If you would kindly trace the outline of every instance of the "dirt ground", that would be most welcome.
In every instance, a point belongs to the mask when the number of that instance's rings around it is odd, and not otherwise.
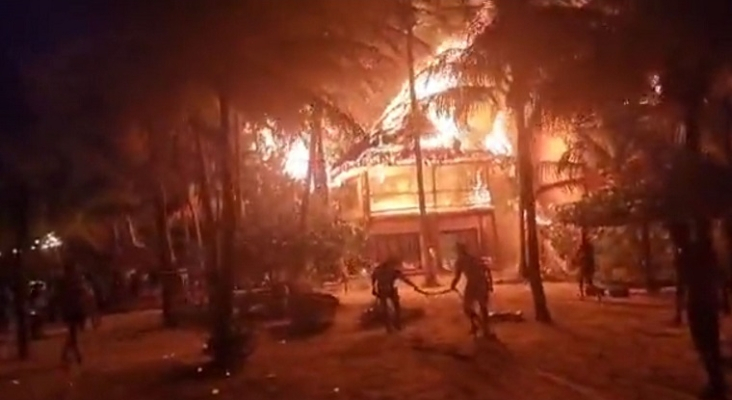
[[[66,370],[58,363],[62,336],[57,332],[34,346],[33,360],[22,364],[7,360],[0,362],[0,398],[4,400],[97,399],[110,400],[185,399],[403,399],[426,400],[461,399],[554,399],[571,400],[692,399],[704,380],[685,328],[673,328],[671,294],[652,298],[641,294],[628,299],[577,300],[575,286],[563,284],[545,285],[555,324],[546,327],[533,321],[529,289],[522,285],[498,285],[492,307],[502,311],[523,310],[527,321],[495,324],[499,343],[476,342],[468,336],[468,324],[459,312],[459,298],[453,293],[428,298],[403,289],[405,308],[423,308],[426,317],[407,325],[401,333],[388,335],[381,329],[362,331],[357,327],[358,315],[371,299],[366,291],[344,295],[335,326],[323,334],[305,339],[279,340],[264,332],[258,335],[258,349],[244,370],[229,378],[206,378],[195,370],[201,362],[202,334],[188,330],[165,331],[159,328],[159,313],[144,312],[107,318],[99,331],[84,333],[85,366]],[[725,332],[732,332],[732,324],[725,320]]]

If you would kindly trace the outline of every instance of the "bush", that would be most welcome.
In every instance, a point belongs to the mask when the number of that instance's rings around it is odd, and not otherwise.
[[[603,281],[645,286],[646,275],[642,268],[642,250],[638,226],[624,226],[622,227],[607,227],[592,229],[590,233],[592,242],[595,248],[595,260],[597,268],[597,278]],[[655,279],[659,282],[668,282],[673,280],[673,248],[666,231],[660,224],[650,226],[651,252],[651,260],[653,264]],[[575,275],[577,267],[568,261],[572,259],[579,245],[579,229],[574,226],[556,223],[544,228],[542,232],[557,253],[567,264],[566,272]]]
[[[290,301],[289,313],[291,321],[292,330],[298,333],[305,334],[322,330],[332,325],[339,302],[337,298],[329,294],[319,293],[296,293],[291,296]]]

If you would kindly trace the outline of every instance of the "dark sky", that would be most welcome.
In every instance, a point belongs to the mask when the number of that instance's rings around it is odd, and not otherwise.
[[[49,51],[60,42],[89,33],[98,19],[95,15],[101,11],[94,3],[87,0],[26,0],[5,0],[0,2],[0,36],[4,50],[11,52],[13,57],[31,55],[35,53]]]
[[[22,130],[31,117],[24,101],[23,89],[19,77],[22,63],[27,62],[35,57],[51,52],[62,42],[73,41],[78,37],[91,34],[95,26],[100,26],[100,7],[89,0],[0,0],[0,135],[5,135]],[[97,0],[102,4],[106,0]]]

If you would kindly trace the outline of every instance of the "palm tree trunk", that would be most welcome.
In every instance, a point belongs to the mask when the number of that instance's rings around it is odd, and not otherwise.
[[[721,290],[723,300],[722,304],[724,312],[728,315],[732,314],[732,306],[730,296],[732,292],[732,216],[727,216],[722,218],[722,228],[725,239],[725,243],[727,250],[727,265],[724,266],[723,277],[724,275],[724,284]],[[725,128],[723,135],[723,149],[728,166],[732,166],[732,98],[728,97],[724,100]]]
[[[527,265],[526,267],[533,298],[535,311],[535,318],[541,322],[550,323],[551,319],[542,282],[539,254],[538,231],[536,220],[536,202],[534,196],[533,171],[531,145],[531,131],[527,124],[524,108],[525,102],[517,102],[513,108],[517,122],[518,134],[518,156],[521,203],[525,205],[526,247]]]
[[[728,315],[732,314],[732,304],[730,304],[730,295],[732,291],[732,217],[727,216],[722,219],[722,227],[727,248],[727,263],[724,267],[720,266],[721,274],[723,278],[723,283],[720,288],[722,301],[722,308],[725,314]]]
[[[191,231],[193,230],[192,220],[192,216],[190,215],[188,210],[182,212],[180,219],[180,224],[183,230],[184,238],[183,237],[184,243],[184,248],[189,249],[192,243],[193,235]]]
[[[683,257],[681,266],[687,282],[687,315],[690,332],[697,351],[699,352],[708,376],[710,386],[720,390],[725,386],[720,345],[719,297],[718,274],[719,269],[711,240],[711,223],[707,218],[699,217],[693,221],[686,223],[686,229],[693,234],[694,240],[690,242],[691,257]],[[686,105],[684,123],[686,131],[686,149],[695,154],[701,154],[701,130],[699,124],[703,101],[703,96],[701,90],[698,96],[690,97]]]
[[[686,224],[671,222],[667,228],[676,251],[675,250],[673,259],[675,274],[675,313],[674,320],[675,324],[680,325],[683,319],[683,312],[685,308],[686,291],[687,283],[684,275],[685,271],[684,266],[687,262],[683,257],[688,257],[688,253],[690,245],[689,230]]]
[[[221,131],[223,147],[222,180],[222,204],[220,225],[221,233],[221,263],[217,280],[217,312],[215,318],[213,337],[214,349],[214,362],[221,367],[229,367],[238,360],[234,358],[237,349],[232,348],[236,339],[232,328],[233,318],[233,295],[234,269],[236,261],[236,254],[235,239],[237,226],[236,209],[236,197],[233,168],[233,148],[231,126],[232,115],[228,99],[224,94],[219,94],[220,108]]]
[[[328,199],[329,195],[327,171],[323,140],[323,133],[322,117],[316,113],[316,120],[314,121],[313,132],[313,139],[315,142],[315,168],[313,176],[314,192],[319,201],[321,201],[324,206],[328,204]]]
[[[437,280],[435,266],[429,253],[430,241],[430,225],[426,209],[425,191],[424,184],[423,158],[420,137],[422,132],[415,130],[409,133],[413,134],[413,140],[415,159],[418,194],[419,222],[420,232],[419,236],[420,242],[420,261],[426,273],[425,286],[430,287],[440,286]],[[406,26],[407,38],[407,56],[410,102],[410,114],[412,118],[416,118],[420,112],[415,86],[416,82],[414,54],[414,32],[415,18],[411,0],[406,0],[404,3],[404,21]],[[416,124],[411,127],[416,128],[420,124]]]
[[[300,206],[300,231],[302,235],[306,235],[308,228],[308,221],[312,189],[313,185],[315,167],[317,152],[316,142],[313,137],[313,133],[311,132],[310,142],[308,147],[309,151],[308,164],[304,185],[303,197]]]
[[[13,206],[15,235],[15,249],[19,249],[19,251],[13,251],[13,283],[12,288],[14,300],[14,311],[16,322],[16,336],[18,356],[19,360],[26,360],[29,358],[30,346],[27,315],[28,307],[28,282],[25,271],[24,253],[30,242],[29,232],[30,214],[30,194],[26,183],[20,183],[17,187]]]
[[[202,209],[205,222],[198,225],[203,228],[203,236],[212,243],[210,247],[215,247],[212,242],[215,242],[214,225],[216,221],[216,212],[214,206],[215,199],[212,187],[207,158],[203,146],[203,139],[200,131],[196,131],[195,142],[196,140],[196,151],[198,154],[198,158],[201,180],[200,185]],[[212,266],[218,265],[214,256],[210,261]]]
[[[158,236],[158,257],[160,265],[160,271],[162,295],[162,314],[164,327],[176,327],[176,321],[174,309],[175,287],[175,280],[177,276],[174,266],[174,257],[167,213],[167,194],[163,184],[159,184],[155,201],[156,223],[156,228]]]
[[[215,301],[218,288],[219,244],[219,233],[216,225],[217,221],[214,206],[215,201],[206,154],[204,150],[202,134],[200,130],[194,128],[196,150],[198,157],[200,176],[200,194],[203,213],[203,222],[198,225],[201,227],[202,245],[201,250],[204,250],[205,268],[209,311],[211,316],[215,316],[217,311],[217,305]],[[213,324],[212,331],[214,331]]]
[[[235,201],[235,211],[237,220],[241,220],[242,214],[242,191],[241,180],[242,166],[241,159],[243,155],[241,145],[242,126],[240,117],[237,113],[234,118],[233,142],[234,161],[233,159],[234,177]]]
[[[115,255],[119,254],[122,248],[122,243],[120,230],[119,226],[119,222],[118,220],[114,220],[112,224],[113,242],[113,250]]]
[[[650,233],[650,226],[648,222],[644,222],[640,228],[641,265],[644,272],[646,289],[648,293],[656,293],[658,289],[656,281],[655,272],[652,257],[652,253]]]
[[[191,216],[193,227],[196,239],[197,248],[202,250],[204,245],[203,243],[203,239],[202,235],[201,224],[197,209],[189,195],[188,206],[189,212]]]
[[[526,220],[525,216],[526,214],[523,196],[519,196],[519,207],[518,211],[519,223],[519,267],[518,271],[522,279],[526,280],[528,279],[527,264],[527,256],[526,251],[527,247],[526,234]]]
[[[131,242],[134,247],[143,247],[143,245],[139,240],[137,236],[137,231],[135,227],[134,222],[130,215],[126,215],[126,220],[128,231],[128,232]]]

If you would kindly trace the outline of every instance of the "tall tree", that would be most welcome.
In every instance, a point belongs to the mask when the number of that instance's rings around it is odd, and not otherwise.
[[[557,3],[538,3],[527,1],[496,0],[489,3],[478,15],[471,27],[467,48],[445,53],[438,64],[428,73],[453,75],[460,81],[460,85],[435,96],[430,100],[447,112],[480,108],[487,103],[510,109],[517,132],[518,158],[517,162],[520,187],[520,220],[525,232],[525,242],[526,271],[533,294],[536,318],[545,322],[551,321],[542,284],[534,188],[534,171],[532,151],[534,136],[541,128],[547,102],[540,90],[548,76],[561,69],[572,56],[586,50],[593,37],[593,24],[600,21],[602,14]]]
[[[421,115],[421,108],[418,102],[416,90],[416,80],[414,52],[415,40],[415,25],[417,20],[414,13],[412,0],[404,1],[403,12],[403,22],[406,35],[406,59],[408,71],[408,77],[410,108],[409,132],[415,157],[419,218],[420,262],[426,273],[425,285],[430,286],[437,286],[437,281],[434,261],[427,250],[431,247],[430,223],[426,208],[424,181],[424,168],[421,144],[421,133],[419,129],[424,125],[419,123],[419,119],[425,117]]]

